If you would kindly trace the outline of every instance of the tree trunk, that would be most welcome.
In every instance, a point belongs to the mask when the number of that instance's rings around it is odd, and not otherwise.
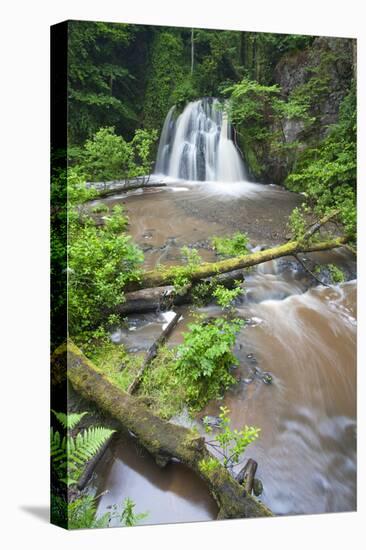
[[[200,465],[202,460],[207,460],[213,457],[206,448],[204,439],[189,429],[164,421],[151,413],[148,408],[137,399],[123,391],[114,384],[99,370],[91,363],[73,343],[70,341],[56,349],[52,357],[52,376],[54,381],[61,378],[64,373],[73,387],[82,397],[94,403],[106,414],[117,420],[124,429],[128,429],[137,437],[139,441],[155,458],[160,463],[165,464],[174,458],[185,464],[205,481],[219,508],[219,518],[237,518],[271,516],[272,514],[268,508],[251,496],[247,495],[245,491],[223,466],[218,466],[210,471],[202,471]]]
[[[261,251],[216,262],[200,264],[197,268],[186,274],[187,278],[193,283],[212,276],[254,266],[267,261],[286,256],[292,256],[297,253],[302,253],[322,251],[339,247],[347,243],[349,239],[346,237],[339,237],[331,240],[312,243],[301,241],[291,241],[285,244],[281,245]],[[143,274],[139,283],[132,284],[125,290],[134,290],[140,288],[144,289],[149,288],[173,285],[176,274],[177,266],[164,269],[158,269],[151,271],[147,271]]]
[[[144,179],[137,179],[133,181],[115,182],[105,182],[106,186],[104,189],[101,190],[97,189],[97,196],[93,200],[106,197],[112,195],[142,188],[161,187],[165,187],[166,183],[146,180]],[[110,187],[107,187],[108,183]]]
[[[193,302],[193,297],[194,285],[183,295],[176,294],[173,284],[151,288],[143,289],[126,293],[125,296],[126,301],[112,310],[122,315],[152,311],[166,310],[171,309],[173,305],[181,305]],[[219,275],[215,278],[216,282],[230,289],[233,288],[236,281],[242,282],[244,278],[243,270],[237,270]],[[206,278],[201,282],[210,282],[213,278]]]

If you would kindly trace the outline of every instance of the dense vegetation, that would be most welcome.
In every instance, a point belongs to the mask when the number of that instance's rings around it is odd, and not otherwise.
[[[70,22],[69,27],[69,153],[72,163],[83,167],[83,175],[90,181],[133,178],[151,172],[158,136],[169,108],[175,104],[182,108],[187,101],[204,96],[216,96],[227,100],[226,107],[236,130],[236,139],[241,148],[249,170],[255,179],[285,184],[291,189],[305,193],[310,206],[316,204],[318,213],[334,207],[342,207],[341,219],[349,234],[355,234],[356,129],[355,73],[354,46],[351,40],[321,39],[309,36],[144,26],[93,22]]]
[[[127,389],[141,367],[142,358],[129,355],[122,346],[114,347],[108,336],[111,329],[124,323],[117,310],[125,300],[126,287],[142,278],[143,253],[128,234],[128,219],[122,207],[90,202],[98,195],[98,183],[114,180],[133,180],[151,174],[160,133],[166,114],[174,104],[180,112],[187,102],[205,96],[220,97],[234,128],[234,141],[241,150],[251,176],[258,181],[279,183],[304,196],[304,204],[292,212],[289,222],[294,238],[303,239],[310,222],[336,211],[342,232],[356,241],[356,90],[353,42],[303,36],[144,26],[94,22],[69,22],[69,57],[68,170],[53,173],[52,200],[52,266],[54,302],[53,315],[62,318],[67,296],[62,292],[65,274],[68,285],[68,334],[107,376],[123,390]],[[182,344],[174,347],[161,347],[142,380],[138,398],[146,400],[154,413],[167,419],[187,408],[192,413],[201,409],[212,399],[218,399],[236,380],[232,372],[238,362],[233,351],[237,334],[245,323],[235,317],[233,303],[244,291],[238,281],[230,289],[220,285],[214,277],[192,287],[190,277],[202,262],[198,251],[191,247],[182,247],[182,265],[171,268],[175,295],[192,291],[194,304],[204,304],[209,299],[222,308],[221,316],[209,319],[201,318],[189,325]],[[132,525],[142,517],[134,514],[134,503],[127,498],[122,509],[96,518],[96,500],[89,495],[72,495],[67,505],[60,484],[75,486],[86,463],[113,433],[104,427],[74,431],[82,416],[55,412],[51,438],[54,487],[53,514],[73,528],[107,526],[116,518],[124,525]],[[231,430],[228,412],[224,407],[220,414],[221,430],[211,443],[221,449],[224,465],[229,468],[238,463],[247,445],[258,437],[259,429],[246,426],[240,431]],[[237,232],[230,236],[212,236],[210,245],[220,259],[249,254],[248,235]],[[328,268],[333,283],[341,282],[343,274],[330,264]],[[202,463],[202,471],[214,469],[218,462]],[[60,343],[53,334],[53,345]],[[67,237],[67,250],[62,246]]]

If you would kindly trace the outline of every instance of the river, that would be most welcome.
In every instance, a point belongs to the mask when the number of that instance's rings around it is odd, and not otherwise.
[[[246,293],[237,303],[237,315],[247,320],[238,337],[235,352],[241,364],[234,372],[238,382],[227,391],[223,399],[211,403],[192,422],[183,414],[175,422],[196,425],[203,434],[201,419],[204,414],[217,415],[222,404],[229,406],[233,428],[239,428],[245,424],[259,426],[261,430],[260,438],[246,450],[246,456],[258,461],[257,475],[263,482],[264,490],[260,498],[278,515],[356,510],[356,267],[351,253],[339,249],[330,252],[314,254],[307,260],[323,264],[332,263],[344,269],[348,282],[328,287],[317,285],[294,259],[282,259],[258,266],[249,273],[245,283]],[[129,234],[145,251],[145,268],[151,268],[158,263],[174,264],[180,261],[180,247],[190,244],[196,246],[205,262],[216,257],[208,245],[208,239],[214,235],[228,235],[238,230],[248,232],[252,246],[267,246],[285,241],[288,231],[286,221],[291,210],[301,202],[301,197],[276,186],[266,186],[246,182],[212,183],[186,182],[167,179],[169,186],[113,196],[103,201],[110,206],[123,203],[130,218]],[[142,523],[151,524],[214,519],[217,513],[216,505],[200,480],[182,465],[171,464],[161,471],[133,439],[120,436],[113,441],[94,473],[90,488],[100,495],[98,513],[102,513],[128,496],[136,502],[136,512],[150,512]],[[129,327],[119,329],[116,342],[125,344],[131,351],[142,352],[150,347],[170,313],[129,315]],[[192,314],[191,307],[177,308],[183,316],[169,340],[169,345],[179,344]],[[212,305],[201,310],[212,315],[221,315],[220,309]],[[272,384],[265,384],[262,378],[263,371],[272,374]]]

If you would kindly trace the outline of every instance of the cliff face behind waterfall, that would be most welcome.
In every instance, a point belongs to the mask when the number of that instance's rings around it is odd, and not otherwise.
[[[273,83],[280,87],[280,96],[285,102],[296,101],[301,95],[301,102],[313,119],[310,123],[301,116],[287,116],[285,112],[274,123],[270,114],[263,124],[272,134],[265,143],[256,140],[246,141],[245,137],[239,140],[248,166],[256,180],[281,184],[295,166],[299,157],[307,148],[317,146],[329,131],[329,127],[337,122],[341,103],[350,91],[350,85],[356,65],[354,40],[323,37],[318,37],[307,47],[286,53],[278,61],[273,72]]]

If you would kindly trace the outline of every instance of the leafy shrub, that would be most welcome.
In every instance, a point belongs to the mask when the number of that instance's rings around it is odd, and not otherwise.
[[[215,448],[217,443],[220,449],[220,453],[223,458],[223,464],[225,468],[230,469],[236,464],[238,464],[241,457],[247,446],[259,437],[260,429],[252,426],[245,426],[240,430],[230,428],[230,422],[229,413],[230,411],[227,407],[221,406],[219,415],[220,421],[220,425],[219,430],[212,441],[207,443]],[[206,430],[209,434],[212,430],[212,428],[206,424]],[[209,467],[208,463],[205,468]]]
[[[212,295],[216,298],[218,305],[224,309],[230,308],[232,304],[236,297],[243,293],[243,289],[239,286],[236,286],[236,288],[230,289],[225,288],[223,285],[217,285]]]
[[[231,237],[223,237],[215,236],[211,239],[212,245],[215,251],[220,255],[228,257],[231,257],[239,255],[243,255],[248,253],[248,246],[249,240],[248,235],[244,233],[237,232]]]
[[[193,323],[188,326],[189,332],[184,335],[184,343],[177,347],[177,356],[176,369],[178,374],[185,386],[187,400],[192,408],[201,408],[211,399],[218,398],[221,394],[222,390],[226,389],[236,381],[230,373],[230,368],[238,362],[232,351],[237,333],[243,325],[243,321],[239,320],[228,321],[222,318],[218,318],[210,322]]]
[[[190,286],[190,276],[201,262],[201,258],[197,250],[186,246],[181,248],[181,254],[186,266],[178,266],[170,269],[173,277],[173,283],[176,294],[181,295],[185,294],[187,290]]]
[[[108,127],[99,129],[92,138],[86,141],[81,158],[81,167],[83,172],[90,181],[106,181],[120,179],[128,179],[150,174],[153,161],[152,155],[153,147],[157,139],[157,134],[156,130],[149,130],[140,129],[136,130],[133,139],[129,142],[125,141],[123,137],[116,134],[114,127]]]
[[[339,121],[331,127],[328,135],[317,147],[305,151],[298,163],[296,170],[287,177],[286,182],[287,187],[294,191],[306,192],[308,199],[315,212],[320,215],[332,209],[340,209],[340,217],[346,232],[349,236],[354,237],[356,233],[356,114],[355,91],[353,87],[348,95],[341,104]]]
[[[94,222],[85,212],[81,214],[77,200],[85,187],[81,178],[72,176],[68,180],[68,272],[68,297],[69,331],[73,336],[85,331],[94,329],[101,323],[108,309],[122,303],[124,299],[123,289],[127,283],[138,279],[139,275],[138,269],[143,260],[143,254],[125,233],[127,219],[120,206],[115,206],[110,216],[106,217],[104,226],[96,226]]]
[[[92,139],[87,140],[84,146],[83,159],[83,167],[88,178],[92,181],[101,181],[117,179],[122,179],[129,171],[130,166],[133,160],[133,152],[131,146],[120,136],[116,135],[113,127],[100,128],[93,137]]]

